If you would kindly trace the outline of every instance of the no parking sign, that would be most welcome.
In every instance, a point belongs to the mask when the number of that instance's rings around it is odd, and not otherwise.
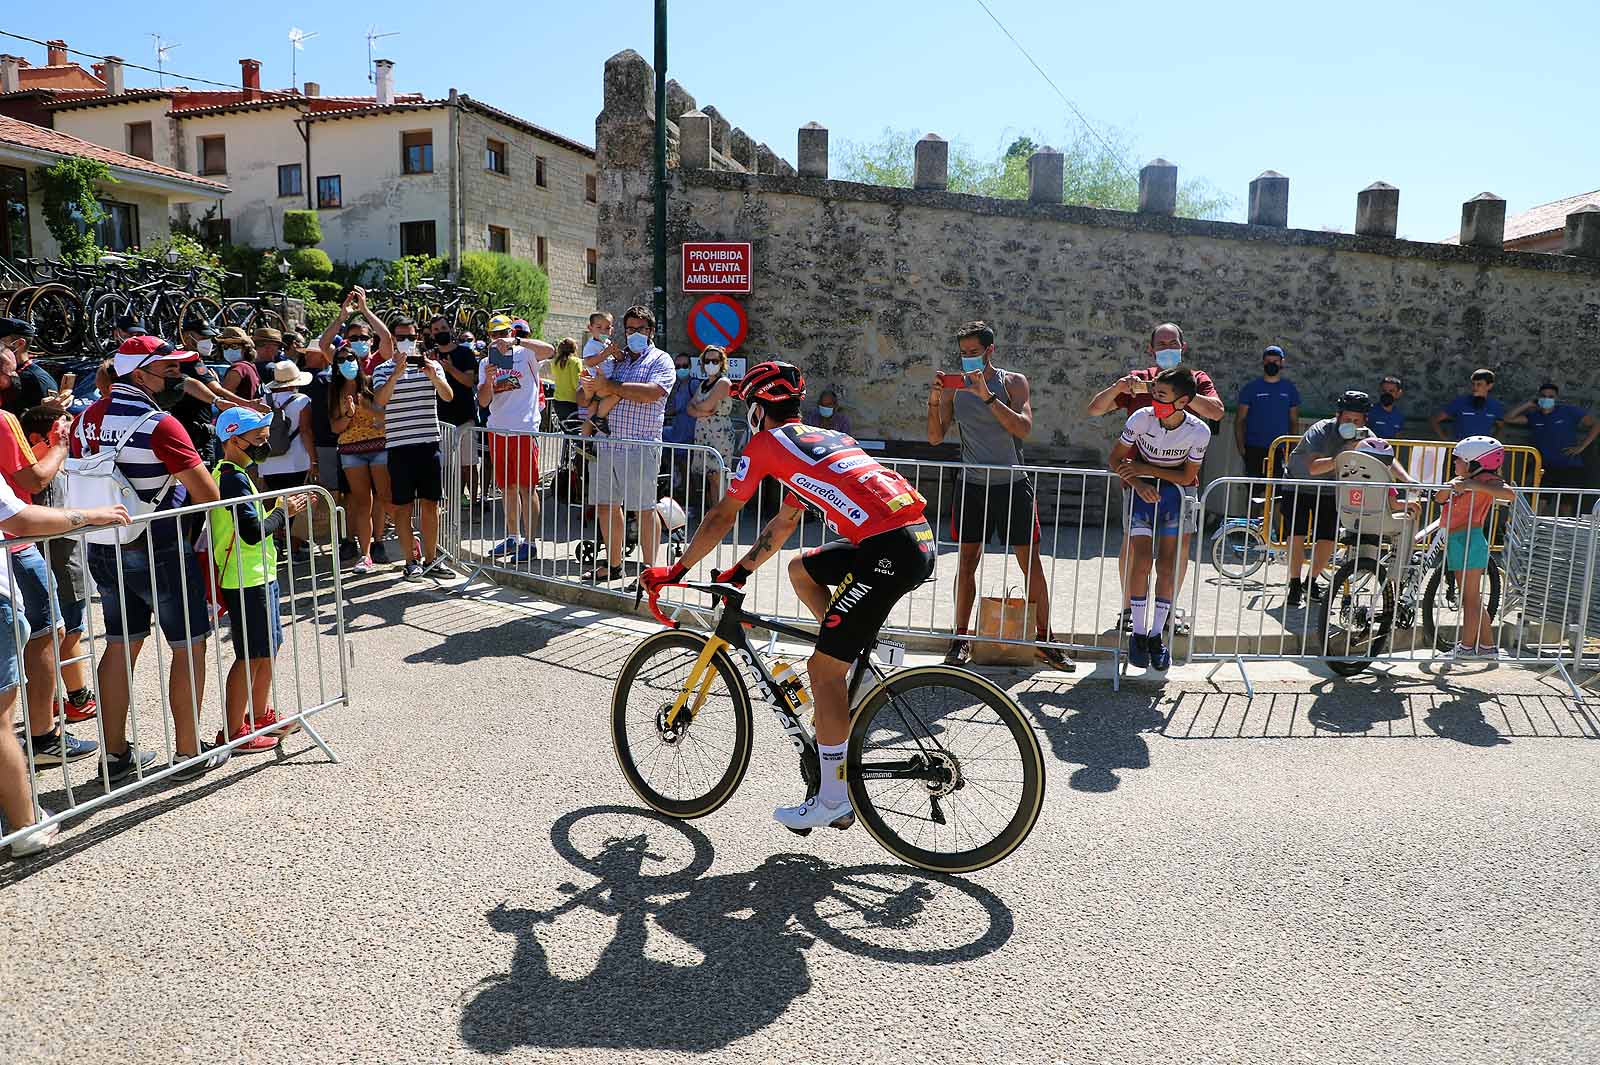
[[[697,348],[716,345],[731,353],[741,346],[747,334],[747,320],[744,310],[737,301],[726,295],[709,295],[698,301],[690,310],[687,323],[687,333]]]

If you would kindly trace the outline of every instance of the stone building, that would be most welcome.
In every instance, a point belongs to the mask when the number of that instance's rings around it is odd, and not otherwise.
[[[764,155],[707,109],[670,115],[675,164],[668,181],[668,277],[676,280],[684,240],[750,241],[754,289],[741,299],[750,323],[743,356],[778,355],[800,364],[816,387],[836,386],[860,436],[925,441],[925,402],[933,371],[956,369],[954,331],[966,319],[984,318],[998,330],[997,362],[1030,375],[1036,424],[1029,461],[1102,462],[1120,425],[1084,414],[1088,398],[1130,369],[1150,364],[1144,346],[1156,323],[1180,322],[1191,347],[1190,362],[1210,372],[1232,408],[1239,388],[1259,374],[1263,346],[1284,345],[1308,415],[1325,413],[1346,387],[1375,388],[1385,372],[1406,375],[1410,410],[1421,417],[1459,392],[1475,366],[1498,367],[1501,393],[1520,398],[1551,377],[1593,403],[1600,348],[1600,210],[1579,210],[1563,221],[1565,255],[1536,254],[1503,249],[1504,200],[1486,195],[1464,203],[1461,247],[1395,239],[1399,191],[1380,182],[1358,193],[1353,235],[1288,228],[1289,179],[1269,170],[1252,183],[1246,224],[1175,218],[1177,167],[1158,159],[1141,173],[1140,211],[1122,212],[1062,204],[1062,157],[1047,147],[1030,159],[1031,199],[999,200],[947,192],[945,142],[930,134],[917,146],[915,188],[890,188],[827,179],[827,130],[813,123],[797,132],[797,176],[770,152]],[[648,299],[651,291],[651,68],[638,54],[626,50],[606,63],[604,108],[595,124],[600,181],[600,302],[608,308]],[[684,319],[691,300],[670,285],[663,337],[668,348],[687,347]],[[1214,452],[1226,463],[1234,450],[1226,436]]]
[[[177,213],[216,241],[280,247],[284,210],[317,208],[325,237],[321,246],[334,260],[352,263],[415,254],[445,255],[456,269],[463,251],[496,250],[542,265],[550,279],[550,309],[544,332],[551,337],[580,333],[595,302],[597,187],[592,148],[453,89],[442,100],[395,92],[391,61],[378,60],[374,96],[323,96],[315,83],[288,90],[263,90],[259,61],[244,59],[239,90],[125,89],[120,63],[109,62],[103,88],[51,89],[0,95],[0,115],[28,108],[65,133],[176,169],[225,183],[230,191],[214,209]]]
[[[1508,250],[1560,253],[1563,249],[1566,217],[1584,206],[1600,205],[1600,189],[1535,206],[1505,219],[1504,247]],[[1459,236],[1453,235],[1442,242],[1448,244],[1459,243]]]

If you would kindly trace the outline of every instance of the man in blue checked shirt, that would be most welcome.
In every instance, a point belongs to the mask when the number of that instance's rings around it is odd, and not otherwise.
[[[607,557],[584,574],[584,579],[596,583],[615,580],[623,576],[622,556],[625,544],[626,512],[639,514],[639,545],[644,568],[653,566],[660,539],[655,509],[667,399],[677,379],[673,356],[653,345],[656,322],[650,308],[635,305],[624,312],[622,346],[615,339],[603,353],[614,360],[606,376],[588,370],[581,379],[586,389],[596,397],[617,396],[621,399],[609,416],[610,435],[597,438],[596,455],[588,481],[588,501],[596,507],[597,520],[605,536]]]

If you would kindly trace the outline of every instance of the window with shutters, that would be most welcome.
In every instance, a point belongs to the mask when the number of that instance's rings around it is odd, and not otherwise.
[[[490,225],[488,229],[488,251],[509,254],[510,249],[509,232],[508,228]]]
[[[199,174],[203,176],[225,175],[227,171],[226,148],[226,137],[219,135],[198,138]]]
[[[129,154],[142,159],[154,161],[152,122],[127,123],[127,150]]]
[[[508,174],[507,161],[507,146],[505,142],[489,138],[486,143],[485,158],[485,170],[503,175]]]
[[[402,256],[422,255],[432,257],[437,256],[436,223],[432,220],[405,222],[400,224],[400,240]]]

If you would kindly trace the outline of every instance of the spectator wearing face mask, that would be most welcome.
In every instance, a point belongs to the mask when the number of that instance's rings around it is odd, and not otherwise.
[[[1285,357],[1281,347],[1275,345],[1265,348],[1262,357],[1263,375],[1240,390],[1235,418],[1235,438],[1237,450],[1244,462],[1246,477],[1273,477],[1276,472],[1268,466],[1271,444],[1281,436],[1292,434],[1297,423],[1300,395],[1294,383],[1282,374]]]
[[[8,349],[15,364],[8,383],[0,392],[0,408],[18,417],[27,410],[55,398],[57,387],[56,380],[33,359],[29,346],[30,339],[35,335],[35,328],[28,322],[11,318],[0,318],[0,349]]]
[[[313,381],[312,375],[302,370],[291,360],[286,358],[271,366],[269,382],[265,386],[267,401],[274,411],[281,411],[292,427],[288,450],[284,454],[257,456],[255,460],[261,480],[269,490],[285,490],[317,482],[320,474],[320,462],[316,445],[310,398],[302,389]],[[293,521],[285,535],[290,539],[290,556],[296,563],[308,560],[310,551],[308,522],[302,517]]]
[[[184,396],[170,409],[188,433],[197,451],[207,465],[214,461],[215,445],[213,425],[216,412],[240,405],[255,406],[260,402],[254,403],[234,394],[224,387],[222,380],[206,362],[217,354],[216,342],[221,331],[203,322],[181,332],[186,349],[196,352],[199,358],[183,364]],[[253,366],[244,372],[246,380],[260,381],[259,369]]]
[[[417,325],[409,318],[401,317],[393,325],[394,358],[381,363],[373,373],[374,404],[384,410],[393,521],[407,555],[404,576],[414,580],[428,573],[455,576],[438,552],[439,508],[444,499],[441,439],[437,410],[439,401],[450,402],[454,394],[440,364],[420,349]],[[420,519],[420,541],[412,534],[412,511],[415,503]]]
[[[226,734],[218,733],[215,743],[250,737],[236,749],[245,754],[274,749],[278,738],[269,734],[278,722],[268,704],[272,683],[272,663],[283,642],[275,537],[306,505],[305,495],[288,495],[278,500],[238,502],[263,490],[251,475],[252,467],[268,457],[268,438],[272,415],[238,407],[222,413],[215,427],[224,455],[212,472],[224,504],[209,514],[211,557],[217,566],[217,583],[227,607],[235,660],[225,682]]]
[[[1497,376],[1492,369],[1480,368],[1470,376],[1470,393],[1458,396],[1430,419],[1433,430],[1440,439],[1462,440],[1470,436],[1496,436],[1506,412],[1505,405],[1490,396]],[[1446,421],[1452,422],[1449,434],[1444,427]]]
[[[426,339],[450,384],[452,395],[450,399],[436,402],[445,456],[453,456],[460,473],[460,483],[465,493],[462,504],[469,504],[479,497],[477,450],[477,439],[469,429],[476,425],[477,407],[475,396],[479,361],[475,352],[468,346],[460,342],[451,329],[449,320],[443,315],[435,315],[428,323]]]
[[[689,355],[681,352],[674,355],[675,381],[668,395],[662,439],[664,443],[689,444],[695,442],[696,421],[690,410],[690,405],[698,386],[691,376],[691,359]],[[670,452],[664,459],[670,465],[671,459]]]
[[[1311,579],[1311,600],[1320,602],[1327,594],[1327,586],[1319,579],[1332,557],[1338,525],[1338,512],[1335,494],[1320,487],[1286,486],[1274,497],[1278,508],[1292,534],[1290,538],[1288,606],[1294,608],[1302,605],[1305,582],[1301,579],[1305,560],[1301,545],[1309,532],[1313,540]],[[1288,458],[1289,479],[1335,481],[1337,455],[1356,446],[1371,432],[1366,427],[1372,401],[1366,392],[1350,390],[1338,397],[1336,417],[1322,419],[1308,428]]]
[[[511,321],[505,315],[496,315],[487,323],[492,345],[489,356],[480,364],[476,398],[479,405],[488,409],[489,455],[496,484],[502,491],[507,536],[491,548],[490,556],[520,563],[537,558],[536,543],[541,525],[539,491],[538,432],[542,396],[538,366],[551,358],[555,350],[542,340],[514,338]]]
[[[1403,379],[1394,375],[1387,375],[1381,381],[1377,405],[1369,412],[1367,424],[1377,436],[1390,441],[1405,438],[1404,426],[1406,415],[1399,402],[1403,389]]]
[[[390,493],[384,414],[373,402],[374,394],[369,375],[362,369],[371,342],[368,322],[358,320],[348,325],[345,342],[335,348],[335,372],[330,376],[328,402],[331,429],[337,434],[339,462],[348,487],[348,525],[357,549],[353,573],[368,574],[382,558],[374,558],[382,525]]]
[[[248,403],[255,403],[261,397],[261,379],[256,364],[256,350],[254,342],[242,328],[235,326],[227,326],[220,331],[215,343],[229,367],[223,377],[223,388]]]
[[[1168,322],[1157,326],[1151,334],[1146,347],[1154,365],[1131,371],[1092,397],[1087,409],[1090,416],[1103,416],[1117,410],[1128,414],[1151,404],[1150,386],[1160,372],[1184,364],[1189,347],[1178,324]],[[1221,422],[1225,413],[1224,405],[1208,373],[1188,365],[1194,378],[1196,393],[1186,410],[1207,422]],[[1176,587],[1182,589],[1190,555],[1189,530],[1184,530],[1178,554],[1179,575]],[[1124,580],[1121,627],[1126,632],[1132,633],[1132,615],[1128,589]],[[1129,573],[1129,537],[1125,528],[1120,555],[1119,575]],[[1181,610],[1175,610],[1173,625],[1175,634],[1182,636],[1190,633],[1187,619]],[[1124,513],[1128,510],[1124,485]]]
[[[808,424],[812,424],[818,427],[848,434],[853,433],[849,417],[840,410],[836,390],[827,389],[820,393],[818,403],[813,409],[811,419]]]
[[[732,412],[733,407],[732,386],[724,371],[727,363],[727,354],[723,348],[713,345],[704,348],[700,356],[702,377],[688,411],[695,418],[693,443],[714,449],[721,457],[723,468],[732,469],[739,458]],[[721,474],[704,452],[694,465],[705,468],[704,499],[697,499],[698,491],[691,491],[691,501],[708,507],[722,498]]]
[[[1600,419],[1574,404],[1560,402],[1558,385],[1548,381],[1540,386],[1537,396],[1522,403],[1508,412],[1503,420],[1505,424],[1527,426],[1533,443],[1540,455],[1543,473],[1541,483],[1542,487],[1580,489],[1588,487],[1583,454],[1600,434]]]

